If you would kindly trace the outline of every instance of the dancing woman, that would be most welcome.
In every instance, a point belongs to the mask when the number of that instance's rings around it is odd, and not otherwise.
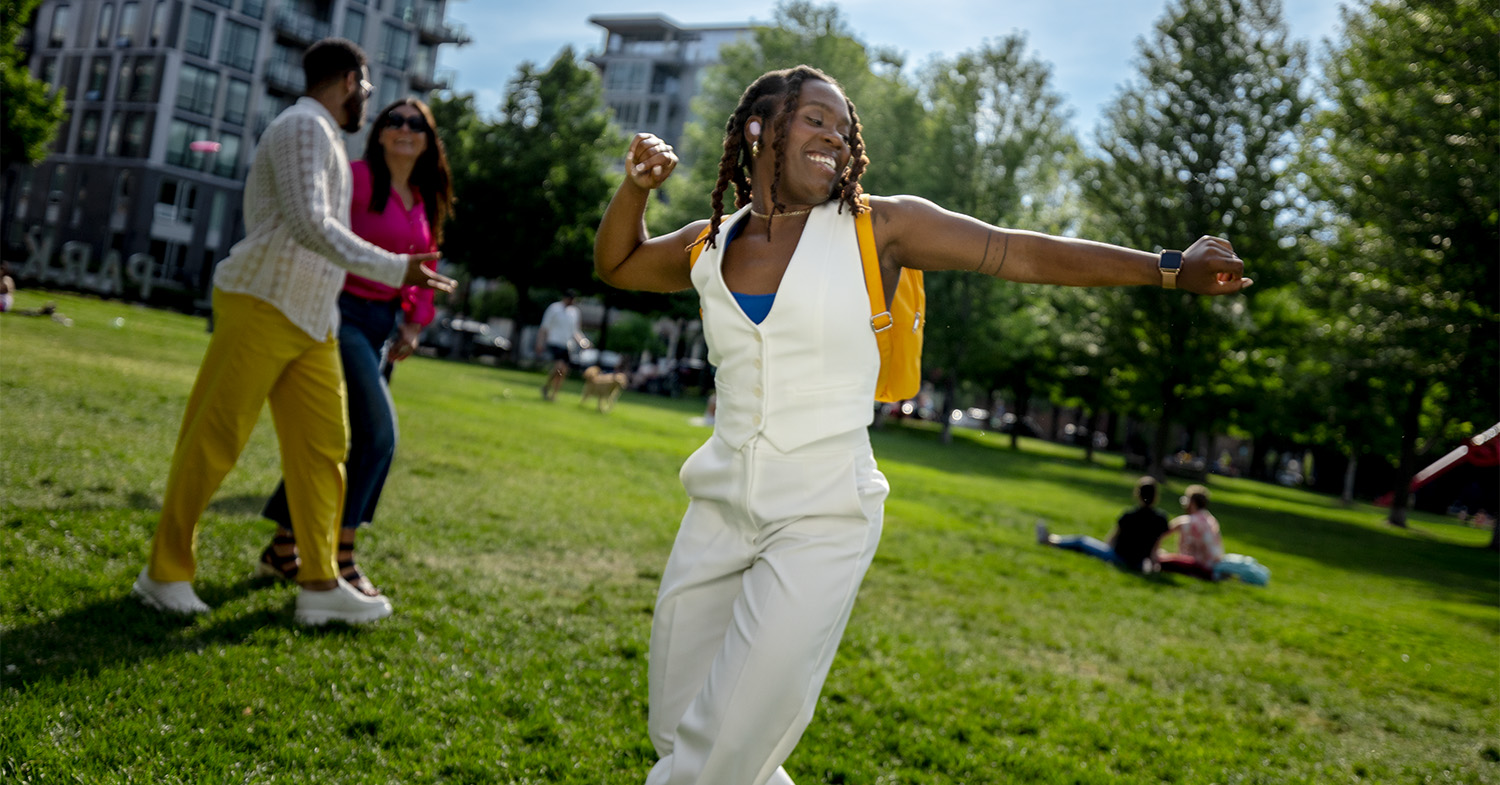
[[[649,192],[669,178],[678,160],[670,147],[649,133],[635,136],[626,155],[627,174],[600,222],[594,260],[601,279],[618,288],[664,292],[697,289],[719,405],[713,434],[683,465],[680,477],[691,499],[662,578],[652,626],[649,673],[649,730],[659,757],[647,785],[788,785],[792,781],[781,768],[809,721],[879,537],[888,485],[875,463],[867,433],[880,363],[853,220],[862,208],[860,178],[867,165],[856,108],[833,79],[808,66],[767,73],[749,86],[727,124],[711,218],[652,239],[643,222]],[[988,225],[915,196],[870,197],[874,235],[888,303],[903,269],[974,271],[1011,281],[1079,286],[1166,285],[1208,295],[1236,293],[1250,284],[1228,241],[1204,236],[1183,252],[1154,253]],[[722,196],[733,182],[738,210],[725,217]],[[696,265],[691,250],[706,227]]]

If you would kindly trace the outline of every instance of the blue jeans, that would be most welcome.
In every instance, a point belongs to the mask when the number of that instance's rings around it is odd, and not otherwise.
[[[339,350],[347,389],[350,442],[346,465],[346,490],[342,520],[342,527],[354,528],[373,520],[397,443],[397,419],[387,383],[381,372],[381,362],[400,307],[399,300],[376,302],[345,293],[339,296],[341,319],[338,336]],[[290,529],[290,520],[283,482],[278,484],[262,513],[264,517]]]
[[[1113,564],[1119,564],[1119,559],[1113,549],[1108,543],[1086,535],[1072,535],[1070,536],[1058,536],[1053,544],[1055,547],[1087,554]]]

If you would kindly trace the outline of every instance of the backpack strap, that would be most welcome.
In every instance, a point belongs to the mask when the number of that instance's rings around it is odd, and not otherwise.
[[[859,205],[865,209],[855,217],[856,230],[865,280],[870,306],[872,329],[878,336],[889,330],[893,323],[893,318],[887,306],[882,275],[873,234],[873,223],[867,194],[859,196]]]
[[[709,226],[705,226],[698,236],[693,244],[689,247],[690,253],[690,270],[695,266],[706,245],[706,239],[712,226],[711,222]]]

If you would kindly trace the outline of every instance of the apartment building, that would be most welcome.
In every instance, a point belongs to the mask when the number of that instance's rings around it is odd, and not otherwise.
[[[136,299],[202,306],[209,291],[213,267],[245,233],[241,208],[244,175],[259,137],[273,118],[304,91],[300,54],[313,41],[336,34],[358,42],[371,59],[371,113],[399,97],[449,87],[453,74],[435,69],[439,46],[469,43],[465,29],[445,19],[447,0],[44,0],[21,41],[33,73],[64,94],[67,113],[48,158],[35,167],[16,167],[5,211],[5,258],[21,258],[20,277]],[[347,137],[350,155],[363,153],[363,137]]]
[[[588,57],[602,75],[605,99],[618,125],[628,133],[648,131],[679,148],[684,126],[690,118],[691,100],[700,90],[704,71],[719,61],[719,48],[750,34],[752,29],[748,24],[689,26],[680,24],[662,15],[646,15],[592,16],[589,22],[604,29],[604,41],[600,50]]]

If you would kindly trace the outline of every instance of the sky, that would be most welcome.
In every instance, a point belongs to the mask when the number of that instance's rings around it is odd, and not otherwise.
[[[906,68],[911,71],[935,56],[951,56],[1018,30],[1024,32],[1033,54],[1053,67],[1054,88],[1063,95],[1072,113],[1073,127],[1089,139],[1103,108],[1125,82],[1136,77],[1137,44],[1166,9],[1163,0],[843,0],[837,3],[853,34],[867,45],[894,48],[906,55]],[[593,15],[661,14],[683,25],[767,23],[774,19],[775,0],[744,0],[734,4],[684,0],[538,0],[449,0],[447,19],[465,25],[474,42],[464,47],[442,46],[438,66],[456,70],[455,90],[475,94],[479,108],[487,112],[499,106],[506,86],[523,60],[546,66],[566,44],[582,55],[602,48],[604,31],[586,20]],[[1324,49],[1324,40],[1338,36],[1340,0],[1283,0],[1284,15],[1292,37],[1306,41],[1315,56]]]

